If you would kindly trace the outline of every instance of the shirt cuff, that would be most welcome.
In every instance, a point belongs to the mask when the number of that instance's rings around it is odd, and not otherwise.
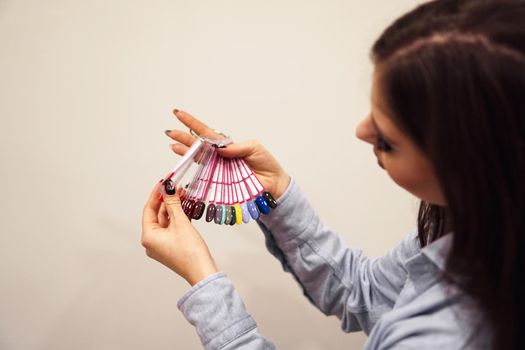
[[[280,247],[285,249],[287,245],[286,243],[293,240],[299,236],[305,231],[319,220],[317,213],[310,204],[306,197],[299,187],[294,178],[292,177],[289,185],[281,197],[277,201],[277,207],[271,210],[268,215],[261,215],[258,220],[261,223],[271,232],[276,242]]]
[[[247,312],[241,298],[224,272],[218,272],[197,283],[188,291],[183,296],[176,305],[186,318],[195,328],[203,346],[207,349],[218,349],[231,342],[247,332],[256,328],[256,324],[253,319]]]

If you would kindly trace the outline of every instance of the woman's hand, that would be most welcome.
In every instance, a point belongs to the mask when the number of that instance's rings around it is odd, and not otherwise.
[[[257,177],[266,190],[270,192],[276,200],[285,192],[290,181],[290,177],[270,153],[261,145],[256,141],[244,141],[246,142],[236,143],[229,145],[225,148],[218,149],[218,153],[222,156],[230,158],[244,158],[249,167],[254,171]],[[177,118],[186,126],[201,136],[218,139],[224,138],[217,134],[210,128],[187,112],[176,110],[174,112]],[[166,134],[179,143],[172,145],[172,150],[179,155],[183,155],[193,143],[195,139],[189,132],[174,130],[166,130]]]
[[[167,194],[165,188],[159,182],[153,190],[143,212],[142,227],[142,244],[146,249],[146,255],[158,261],[171,269],[185,279],[193,286],[203,279],[219,271],[218,270],[206,244],[200,235],[191,224],[181,207],[180,197],[182,188],[178,188],[174,195]]]

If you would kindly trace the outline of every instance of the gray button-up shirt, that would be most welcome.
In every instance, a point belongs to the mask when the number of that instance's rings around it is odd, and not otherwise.
[[[341,321],[342,329],[346,332],[363,330],[369,336],[364,349],[444,349],[488,348],[491,333],[483,327],[483,322],[474,304],[454,287],[446,284],[442,278],[447,253],[453,234],[447,235],[421,249],[418,242],[416,231],[411,232],[404,240],[385,255],[374,259],[365,258],[361,250],[347,246],[336,233],[322,222],[297,185],[293,178],[288,188],[278,200],[279,206],[267,216],[262,216],[257,222],[265,235],[267,249],[281,261],[284,270],[291,273],[304,290],[304,294],[319,310],[328,315],[336,315]],[[205,349],[275,349],[274,345],[259,333],[255,322],[246,310],[244,304],[225,273],[219,272],[193,286],[178,302],[178,307],[190,323],[194,325]]]

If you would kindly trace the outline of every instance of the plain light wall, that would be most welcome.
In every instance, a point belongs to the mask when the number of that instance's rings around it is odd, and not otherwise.
[[[368,112],[372,67],[368,55],[373,41],[390,22],[419,3],[415,0],[323,1],[288,1],[58,0],[0,0],[1,191],[0,282],[0,348],[5,350],[34,349],[200,349],[196,333],[175,306],[177,301],[189,287],[183,279],[146,256],[140,242],[142,208],[152,187],[178,161],[162,131],[181,127],[170,111],[176,107],[195,114],[211,126],[231,135],[236,140],[256,139],[265,145],[299,184],[323,219],[353,246],[362,248],[371,257],[384,253],[415,227],[418,200],[397,186],[376,163],[371,147],[355,138],[355,126]],[[361,347],[366,338],[362,333],[344,334],[336,317],[327,317],[310,305],[291,276],[283,272],[277,260],[265,250],[263,236],[254,223],[229,228],[196,221],[220,268],[230,276],[263,333],[282,349],[353,349]]]

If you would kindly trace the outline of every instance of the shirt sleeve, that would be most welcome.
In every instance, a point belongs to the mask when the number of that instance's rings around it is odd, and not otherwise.
[[[304,295],[318,308],[327,315],[336,315],[342,322],[342,329],[347,332],[363,330],[368,334],[381,315],[392,309],[407,277],[404,262],[420,250],[416,231],[411,232],[400,244],[381,257],[373,259],[366,258],[361,250],[347,246],[340,236],[321,221],[319,217],[297,185],[293,177],[289,186],[284,194],[277,200],[278,206],[266,216],[261,216],[258,223],[265,236],[267,248],[281,263],[284,270],[291,273],[303,289]]]
[[[247,312],[241,298],[224,272],[218,272],[201,281],[192,287],[179,301],[177,305],[179,309],[190,323],[195,327],[204,349],[209,350],[221,349],[225,350],[234,349],[259,350],[266,349],[275,349],[274,345],[259,333],[255,321]]]

